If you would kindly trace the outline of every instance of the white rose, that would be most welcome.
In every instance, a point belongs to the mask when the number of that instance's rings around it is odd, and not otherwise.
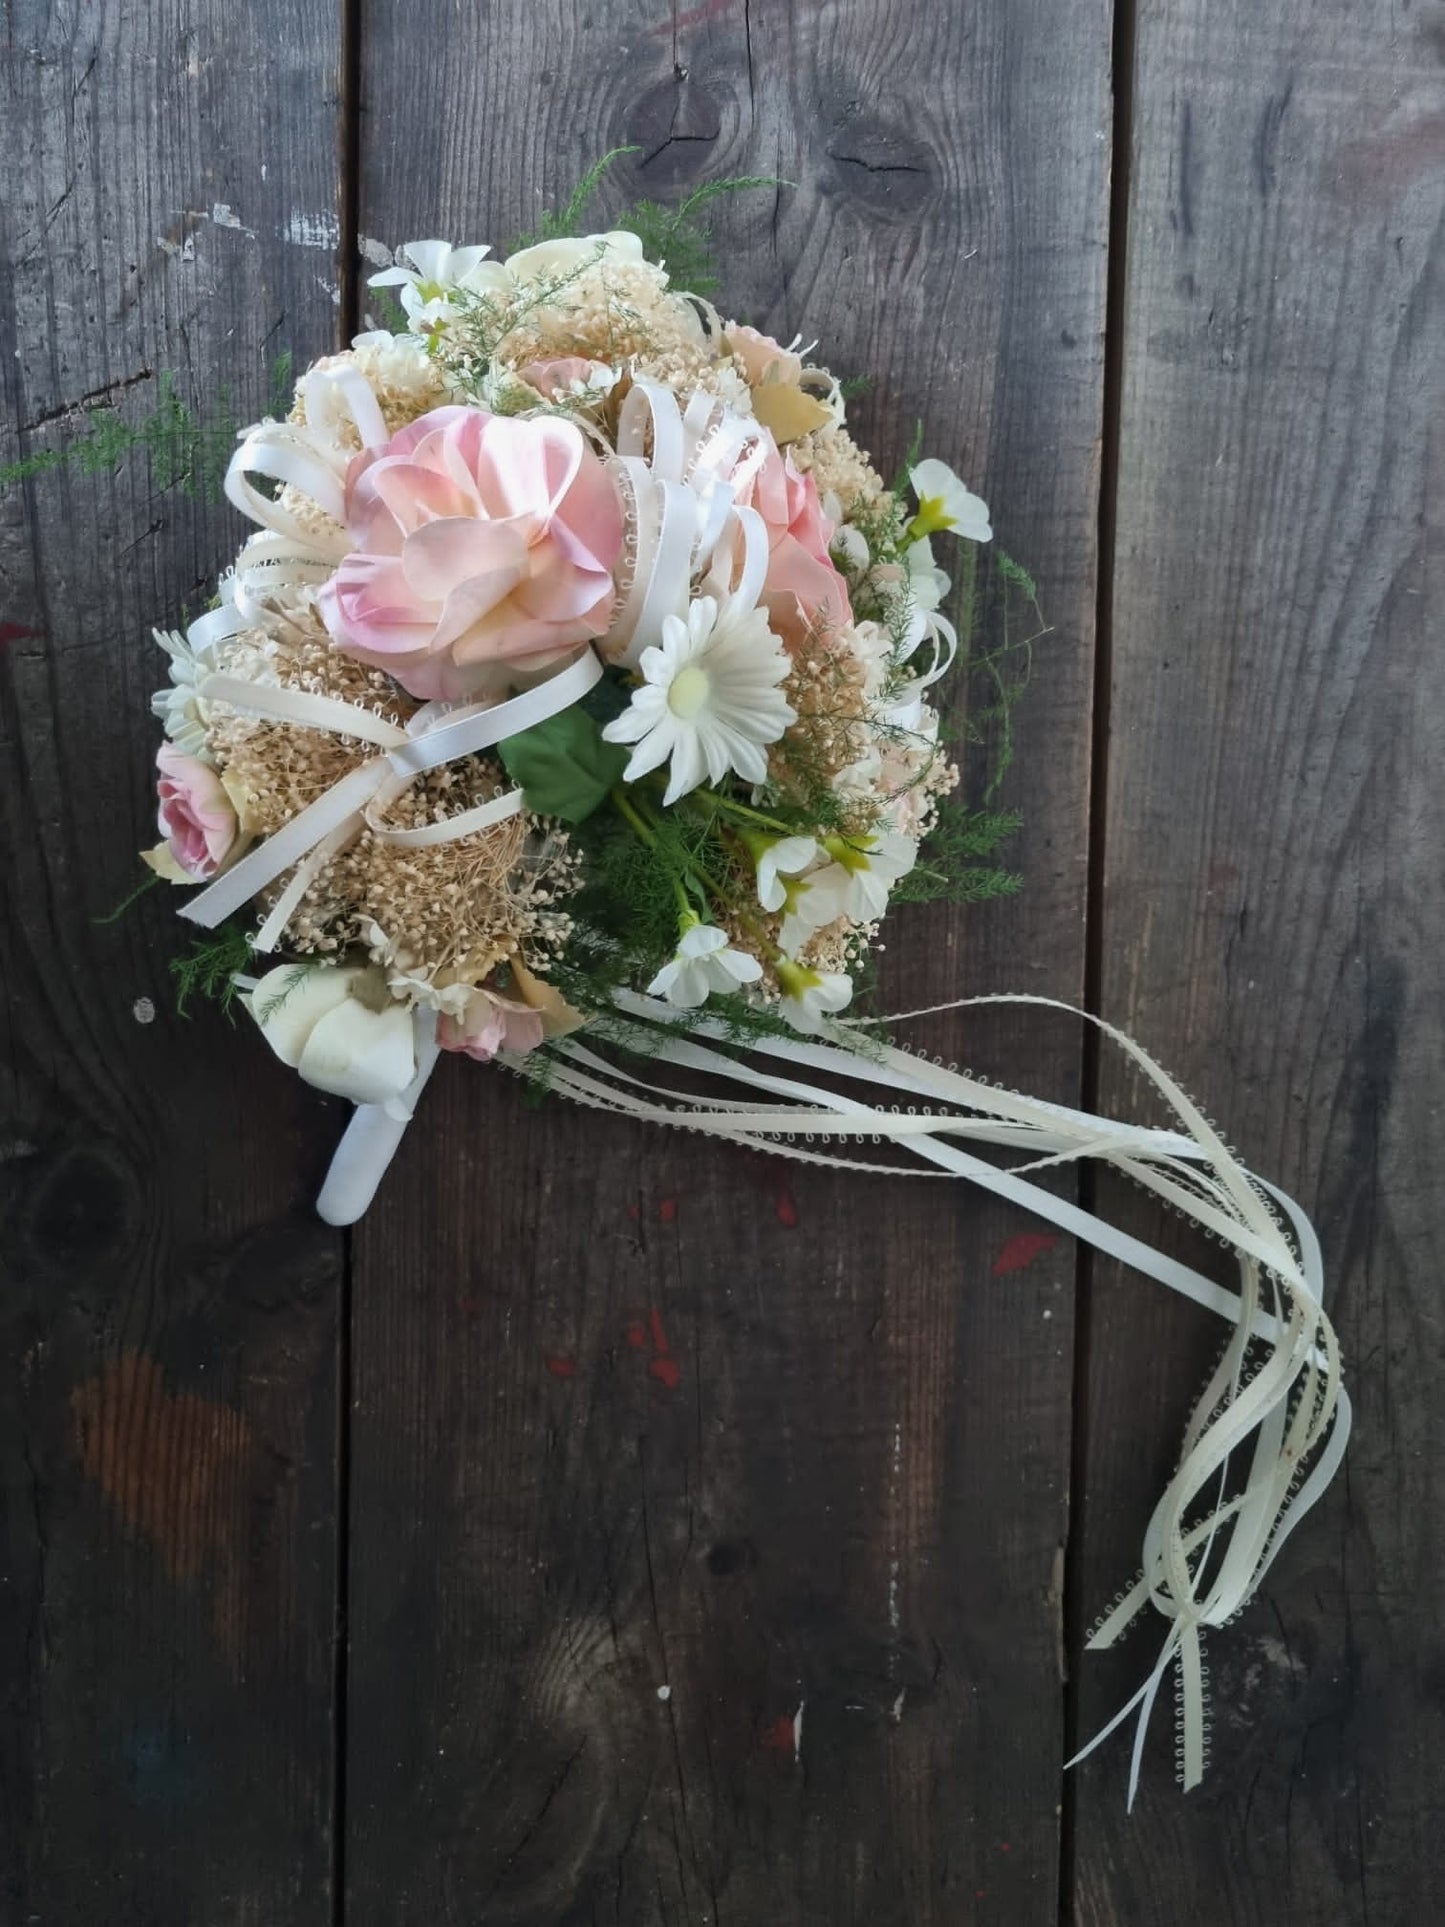
[[[627,231],[613,231],[608,233],[545,241],[519,251],[505,261],[505,271],[518,283],[558,279],[590,265],[619,265],[641,263],[644,259],[641,238]]]
[[[387,1105],[400,1097],[416,1076],[413,1012],[388,994],[384,975],[373,967],[281,966],[268,972],[244,1000],[274,1053],[314,1087],[361,1104]]]

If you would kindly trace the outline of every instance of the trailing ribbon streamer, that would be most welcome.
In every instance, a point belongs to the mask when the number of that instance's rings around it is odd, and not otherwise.
[[[577,703],[602,676],[602,665],[590,648],[558,674],[513,698],[490,706],[430,704],[417,713],[406,730],[356,706],[301,691],[218,676],[205,678],[198,688],[203,698],[231,703],[258,716],[283,719],[354,736],[383,746],[383,754],[360,764],[183,906],[179,914],[208,929],[216,926],[289,869],[318,851],[317,864],[361,830],[373,805],[383,806],[419,774],[501,742]],[[521,792],[513,791],[445,823],[414,831],[378,831],[396,841],[437,840],[478,831],[521,809]],[[279,940],[286,916],[278,922],[276,906],[255,947],[269,950]],[[287,916],[305,892],[293,879]]]
[[[1090,1649],[1108,1647],[1150,1603],[1171,1623],[1157,1663],[1139,1690],[1076,1758],[1080,1759],[1138,1708],[1129,1790],[1132,1807],[1150,1713],[1170,1663],[1179,1666],[1179,1765],[1186,1789],[1199,1783],[1207,1757],[1201,1628],[1225,1624],[1252,1596],[1292,1529],[1319,1498],[1343,1458],[1351,1418],[1335,1336],[1323,1309],[1322,1263],[1314,1232],[1299,1205],[1240,1166],[1201,1113],[1148,1054],[1116,1028],[1054,1000],[1028,996],[987,997],[939,1007],[949,1010],[996,1003],[1032,1005],[1086,1017],[1125,1052],[1168,1103],[1183,1129],[1162,1132],[1010,1094],[904,1051],[853,1040],[839,1023],[826,1026],[827,1042],[756,1040],[752,1052],[954,1109],[898,1112],[777,1074],[696,1040],[726,1040],[726,1028],[629,992],[618,993],[619,1010],[648,1028],[633,1040],[664,1063],[717,1076],[787,1103],[700,1098],[627,1074],[576,1039],[563,1040],[551,1087],[579,1102],[624,1115],[682,1126],[813,1162],[900,1175],[892,1168],[801,1147],[796,1138],[876,1136],[1023,1207],[1225,1317],[1235,1328],[1226,1354],[1191,1414],[1180,1464],[1148,1523],[1141,1577],[1093,1632]],[[1131,1235],[1031,1183],[1022,1173],[1084,1157],[1109,1163],[1235,1249],[1242,1285],[1235,1294]],[[1007,1171],[961,1151],[951,1137],[1035,1153],[1028,1163]],[[1224,1495],[1231,1457],[1254,1438],[1243,1490]],[[1247,1377],[1247,1354],[1257,1345],[1265,1356]],[[684,1026],[688,1037],[658,1039]]]
[[[1178,1131],[1137,1126],[1010,1093],[910,1052],[852,1036],[844,1023],[825,1024],[820,1040],[759,1038],[746,1058],[714,1047],[728,1040],[727,1026],[623,989],[609,1039],[655,1062],[741,1084],[749,1098],[700,1098],[624,1070],[575,1037],[557,1040],[547,1087],[583,1105],[642,1120],[678,1126],[809,1162],[900,1178],[906,1170],[804,1147],[799,1138],[879,1138],[941,1169],[913,1174],[963,1178],[1048,1221],[1224,1318],[1233,1327],[1229,1347],[1189,1417],[1181,1460],[1146,1528],[1141,1576],[1117,1601],[1087,1641],[1092,1651],[1113,1645],[1149,1604],[1171,1622],[1159,1658],[1138,1691],[1077,1756],[1080,1760],[1138,1708],[1129,1786],[1132,1807],[1150,1715],[1170,1664],[1179,1668],[1179,1766],[1186,1790],[1200,1782],[1208,1756],[1201,1630],[1230,1620],[1252,1596],[1289,1534],[1326,1488],[1343,1456],[1352,1418],[1335,1335],[1323,1308],[1322,1254],[1309,1219],[1293,1200],[1240,1165],[1193,1102],[1143,1049],[1110,1024],[1054,999],[1001,994],[937,1006],[943,1012],[1003,1003],[1055,1010],[1090,1021],[1140,1069],[1179,1120]],[[1234,1250],[1242,1280],[1236,1293],[1026,1177],[1084,1158],[1109,1164]],[[341,1143],[317,1207],[329,1223],[351,1223],[369,1204],[406,1125],[377,1106],[361,1106]],[[907,1110],[874,1104],[798,1078],[799,1068],[877,1087],[910,1100]],[[1032,1154],[1019,1166],[1001,1169],[959,1148],[954,1139]],[[1254,1440],[1242,1490],[1225,1495],[1232,1456]],[[408,1114],[436,1061],[418,1047],[419,1074],[404,1103]],[[753,1056],[779,1060],[787,1074],[762,1069]],[[522,1062],[500,1059],[525,1076]],[[1250,1371],[1252,1348],[1264,1354]]]

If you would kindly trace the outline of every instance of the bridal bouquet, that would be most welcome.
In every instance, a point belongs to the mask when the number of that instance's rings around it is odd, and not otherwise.
[[[723,1016],[737,1034],[806,1031],[848,1006],[894,885],[909,875],[957,777],[928,694],[957,654],[932,538],[987,542],[987,509],[939,459],[913,461],[901,486],[887,488],[848,430],[839,384],[823,366],[673,286],[630,231],[540,243],[496,262],[485,248],[414,242],[376,282],[399,287],[406,331],[367,334],[302,375],[289,418],[247,433],[226,480],[231,499],[260,525],[190,634],[159,637],[172,659],[159,761],[161,842],[145,859],[170,881],[208,885],[181,913],[210,927],[250,905],[249,948],[277,961],[246,996],[267,1043],[309,1083],[359,1102],[406,1109],[429,1047],[511,1062],[615,1009],[619,988]]]
[[[1225,1317],[1232,1336],[1188,1424],[1180,1465],[1149,1524],[1142,1568],[1090,1642],[1107,1646],[1152,1605],[1170,1625],[1159,1661],[1133,1701],[1141,1738],[1164,1673],[1178,1665],[1181,1777],[1197,1782],[1205,1759],[1203,1631],[1237,1612],[1337,1465],[1349,1424],[1313,1230],[1293,1202],[1243,1169],[1187,1097],[1132,1041],[1104,1027],[1165,1099],[1171,1128],[1138,1127],[1004,1092],[898,1045],[852,1009],[892,897],[961,883],[999,825],[963,810],[933,696],[958,656],[947,571],[992,538],[987,509],[942,459],[913,457],[890,486],[850,433],[841,385],[801,340],[785,345],[722,314],[624,230],[547,238],[497,259],[486,247],[415,241],[374,282],[399,294],[398,330],[367,333],[301,375],[288,416],[245,431],[227,473],[227,495],[256,524],[206,614],[159,639],[169,654],[154,871],[195,891],[180,914],[210,932],[205,969],[238,986],[268,1046],[306,1081],[357,1105],[317,1206],[333,1224],[365,1211],[441,1051],[524,1071],[576,1102],[854,1170],[965,1179],[1030,1208]],[[1023,1175],[1100,1157],[1226,1244],[1239,1269],[1231,1291]],[[1012,1168],[977,1155],[978,1145],[1023,1155]],[[893,1163],[846,1154],[883,1139]]]

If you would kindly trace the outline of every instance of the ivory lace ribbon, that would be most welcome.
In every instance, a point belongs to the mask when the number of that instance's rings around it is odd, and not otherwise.
[[[816,1038],[758,1038],[743,1057],[727,1050],[724,1025],[624,989],[608,1036],[645,1052],[646,1074],[624,1070],[576,1035],[557,1042],[548,1088],[593,1109],[698,1131],[804,1161],[902,1179],[908,1170],[815,1147],[815,1141],[887,1142],[924,1167],[912,1174],[964,1179],[1029,1211],[1222,1317],[1231,1328],[1224,1354],[1189,1416],[1180,1461],[1145,1529],[1141,1574],[1116,1600],[1087,1641],[1091,1651],[1111,1647],[1150,1605],[1169,1623],[1157,1661],[1135,1694],[1075,1758],[1082,1759],[1132,1713],[1137,1715],[1127,1797],[1133,1806],[1150,1715],[1170,1666],[1177,1668],[1178,1770],[1186,1790],[1201,1780],[1209,1754],[1203,1633],[1230,1620],[1253,1595],[1288,1536],[1326,1488],[1343,1457],[1351,1416],[1335,1334],[1324,1311],[1322,1255],[1310,1221],[1291,1197],[1245,1170],[1170,1075],[1122,1031],[1064,1003],[1026,995],[975,998],[934,1007],[941,1012],[1009,1003],[1063,1012],[1094,1024],[1142,1072],[1178,1122],[1172,1130],[1133,1125],[1006,1091],[909,1051],[879,1044],[844,1023],[828,1022]],[[1240,1281],[1234,1291],[1034,1182],[1031,1175],[1085,1158],[1109,1164],[1232,1251]],[[406,1126],[375,1106],[362,1106],[339,1147],[317,1207],[330,1223],[352,1222],[367,1206]],[[701,1097],[663,1083],[654,1065],[704,1073],[743,1088],[744,1097]],[[1003,1169],[963,1147],[983,1145],[1024,1153],[1024,1162]],[[411,1110],[436,1060],[424,1055],[402,1108]],[[884,1094],[856,1096],[811,1081],[813,1073]],[[1248,1454],[1240,1485],[1235,1459]],[[435,1022],[419,1012],[422,1033]]]

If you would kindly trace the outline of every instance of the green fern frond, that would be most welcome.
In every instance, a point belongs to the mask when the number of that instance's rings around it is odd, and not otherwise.
[[[222,924],[208,936],[196,940],[187,954],[171,960],[170,969],[176,985],[176,1006],[179,1016],[188,1016],[188,1000],[197,995],[216,1001],[229,1018],[238,991],[234,979],[249,966],[253,953],[250,935],[242,925],[233,921]]]

